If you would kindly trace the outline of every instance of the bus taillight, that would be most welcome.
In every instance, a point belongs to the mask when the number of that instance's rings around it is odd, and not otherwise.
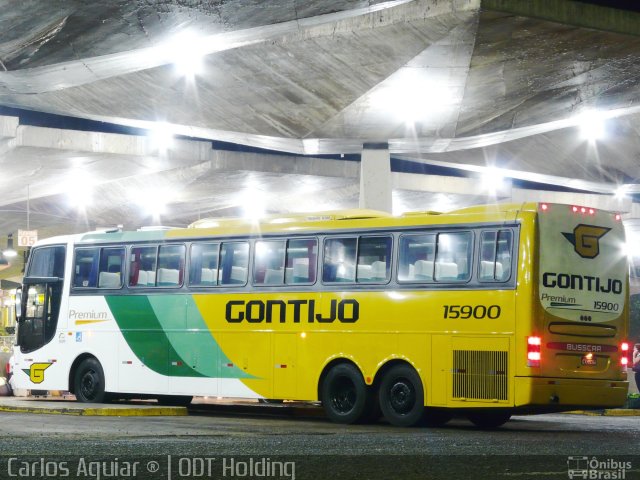
[[[537,336],[529,336],[527,339],[527,366],[532,367],[540,367],[541,355],[541,337]]]
[[[622,342],[620,345],[621,356],[620,359],[620,364],[624,371],[626,371],[629,362],[629,358],[628,356],[630,347],[628,342]]]

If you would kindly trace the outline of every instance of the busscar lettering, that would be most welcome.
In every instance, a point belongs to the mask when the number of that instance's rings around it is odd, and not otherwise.
[[[623,290],[623,283],[620,279],[603,278],[592,276],[562,273],[549,272],[545,272],[542,277],[544,286],[550,288],[554,288],[596,292],[607,293],[621,294]]]
[[[240,323],[244,321],[251,323],[285,323],[289,321],[296,323],[304,321],[308,323],[331,323],[337,321],[344,323],[353,323],[359,320],[359,303],[354,299],[346,299],[340,300],[332,299],[327,306],[318,309],[316,314],[316,300],[290,300],[286,302],[279,300],[253,300],[249,301],[239,300],[228,301],[225,308],[225,318],[228,323]]]

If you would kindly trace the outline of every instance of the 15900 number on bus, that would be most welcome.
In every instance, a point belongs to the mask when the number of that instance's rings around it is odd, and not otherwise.
[[[492,305],[488,306],[482,305],[473,306],[469,305],[444,305],[444,319],[471,319],[469,318],[482,319],[487,318],[492,319],[496,319],[500,317],[501,309],[499,305]]]

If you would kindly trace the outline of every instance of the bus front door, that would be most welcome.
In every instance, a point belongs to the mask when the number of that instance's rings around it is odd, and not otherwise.
[[[23,354],[34,351],[48,343],[53,337],[56,329],[60,307],[62,290],[62,279],[55,277],[50,278],[25,278],[20,301],[20,308],[16,309],[18,327],[17,336],[17,344]]]

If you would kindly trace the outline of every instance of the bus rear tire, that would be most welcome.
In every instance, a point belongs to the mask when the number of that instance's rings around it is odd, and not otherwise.
[[[424,391],[420,377],[413,367],[405,364],[400,364],[392,367],[385,373],[380,384],[379,401],[383,415],[389,423],[396,426],[407,427],[415,425],[422,420],[425,412],[424,403]]]
[[[81,362],[75,373],[74,380],[74,392],[77,400],[83,403],[102,403],[107,401],[107,395],[105,391],[105,378],[103,370],[98,360],[94,358],[87,358]]]
[[[484,410],[486,411],[472,412],[468,413],[467,417],[476,426],[483,429],[495,429],[505,424],[511,418],[511,413],[507,411],[498,411]]]
[[[323,407],[328,418],[332,421],[337,423],[348,424],[355,423],[361,420],[366,411],[369,402],[367,388],[360,372],[354,365],[346,363],[335,365],[331,368],[322,382],[321,391],[321,399]]]

